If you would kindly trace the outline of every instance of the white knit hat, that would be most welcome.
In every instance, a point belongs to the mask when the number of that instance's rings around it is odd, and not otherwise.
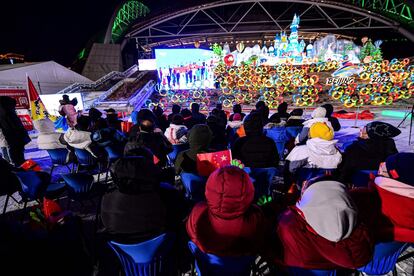
[[[323,107],[319,107],[317,108],[312,112],[311,117],[314,118],[324,118],[326,115],[326,109]]]

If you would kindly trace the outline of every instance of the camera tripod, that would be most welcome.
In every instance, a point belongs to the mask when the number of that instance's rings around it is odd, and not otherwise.
[[[412,107],[411,106],[411,111],[408,112],[398,126],[399,129],[400,127],[411,114],[410,122],[409,137],[409,145],[411,145],[411,140],[413,124],[414,114],[414,103]]]

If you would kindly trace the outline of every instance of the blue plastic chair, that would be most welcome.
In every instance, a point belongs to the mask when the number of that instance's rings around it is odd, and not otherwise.
[[[190,199],[194,202],[198,202],[206,200],[205,199],[205,188],[207,180],[207,178],[191,173],[187,173],[183,172],[182,174],[181,172],[181,180],[186,192],[185,193],[186,198]]]
[[[327,169],[309,168],[300,168],[295,174],[296,182],[299,188],[300,187],[301,188],[303,184],[303,182],[316,177],[326,175],[332,175],[335,170],[331,169]]]
[[[288,270],[290,276],[335,276],[337,275],[337,271],[335,270],[313,270],[295,267],[289,267]]]
[[[379,243],[375,245],[373,258],[368,264],[358,269],[358,271],[363,272],[369,275],[383,275],[392,271],[395,276],[395,266],[401,253],[410,245],[408,243],[396,242],[387,242],[385,243]]]
[[[277,175],[278,173],[278,169],[276,168],[250,168],[246,167],[245,170],[248,173],[252,180],[253,184],[255,188],[255,200],[259,199],[261,196],[266,195],[271,195],[271,190],[270,188],[273,177]]]
[[[371,173],[376,176],[378,171],[376,170],[360,170],[353,174],[351,183],[356,187],[367,187],[370,180],[370,175]]]
[[[255,261],[255,256],[226,257],[220,257],[215,255],[202,252],[193,242],[189,241],[188,244],[190,250],[195,258],[195,263],[196,269],[198,276],[208,275],[223,276],[232,276],[230,275],[239,276],[249,276]]]
[[[185,144],[173,145],[173,151],[168,154],[168,158],[171,165],[174,165],[176,159],[179,153],[181,152],[189,149],[189,144],[187,143]]]
[[[67,149],[62,148],[60,149],[55,149],[47,150],[52,162],[52,167],[50,173],[51,176],[53,173],[54,168],[60,166],[66,166],[70,173],[72,171],[68,165],[70,163],[67,161],[69,152]]]
[[[88,172],[93,173],[97,173],[98,175],[98,182],[100,182],[100,175],[103,171],[102,165],[89,151],[82,149],[75,149],[75,154],[77,158],[78,162],[78,164],[76,172],[77,174],[80,170],[80,166],[86,168]]]
[[[25,171],[23,172],[16,172],[16,175],[21,185],[21,191],[19,191],[21,197],[24,203],[22,220],[23,220],[28,201],[36,200],[38,201],[46,194],[47,188],[50,183],[51,178],[49,174],[45,172]]]
[[[108,155],[108,159],[109,163],[108,167],[114,162],[119,159],[123,156],[122,149],[119,148],[119,149],[113,146],[107,146],[104,148]]]
[[[272,139],[276,144],[280,160],[284,160],[284,157],[285,145],[288,140],[285,127],[275,127],[277,128],[267,129],[265,131],[266,136]]]
[[[175,235],[171,233],[165,233],[151,240],[136,244],[122,244],[112,241],[108,242],[109,246],[114,250],[120,261],[126,276],[146,276],[169,275],[175,275],[174,263],[171,252],[175,239]]]

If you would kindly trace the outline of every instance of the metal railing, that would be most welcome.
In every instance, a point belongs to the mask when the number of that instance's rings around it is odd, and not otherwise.
[[[106,82],[107,80],[112,79],[118,77],[122,78],[126,78],[138,71],[138,67],[137,65],[133,65],[133,66],[129,68],[123,72],[115,71],[113,71],[107,74],[96,81],[92,83],[88,84],[75,83],[69,86],[58,92],[56,93],[59,94],[65,94],[74,93],[82,89],[94,90],[95,89]],[[116,85],[119,83],[115,84]]]

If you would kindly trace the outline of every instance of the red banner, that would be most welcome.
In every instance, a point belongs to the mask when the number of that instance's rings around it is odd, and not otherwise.
[[[27,131],[29,131],[33,130],[33,125],[32,121],[30,117],[30,115],[18,115],[18,116],[20,119],[23,125]]]
[[[9,89],[0,88],[0,96],[8,96],[15,99],[16,101],[16,109],[29,109],[29,100],[25,89],[19,89],[15,88]]]

